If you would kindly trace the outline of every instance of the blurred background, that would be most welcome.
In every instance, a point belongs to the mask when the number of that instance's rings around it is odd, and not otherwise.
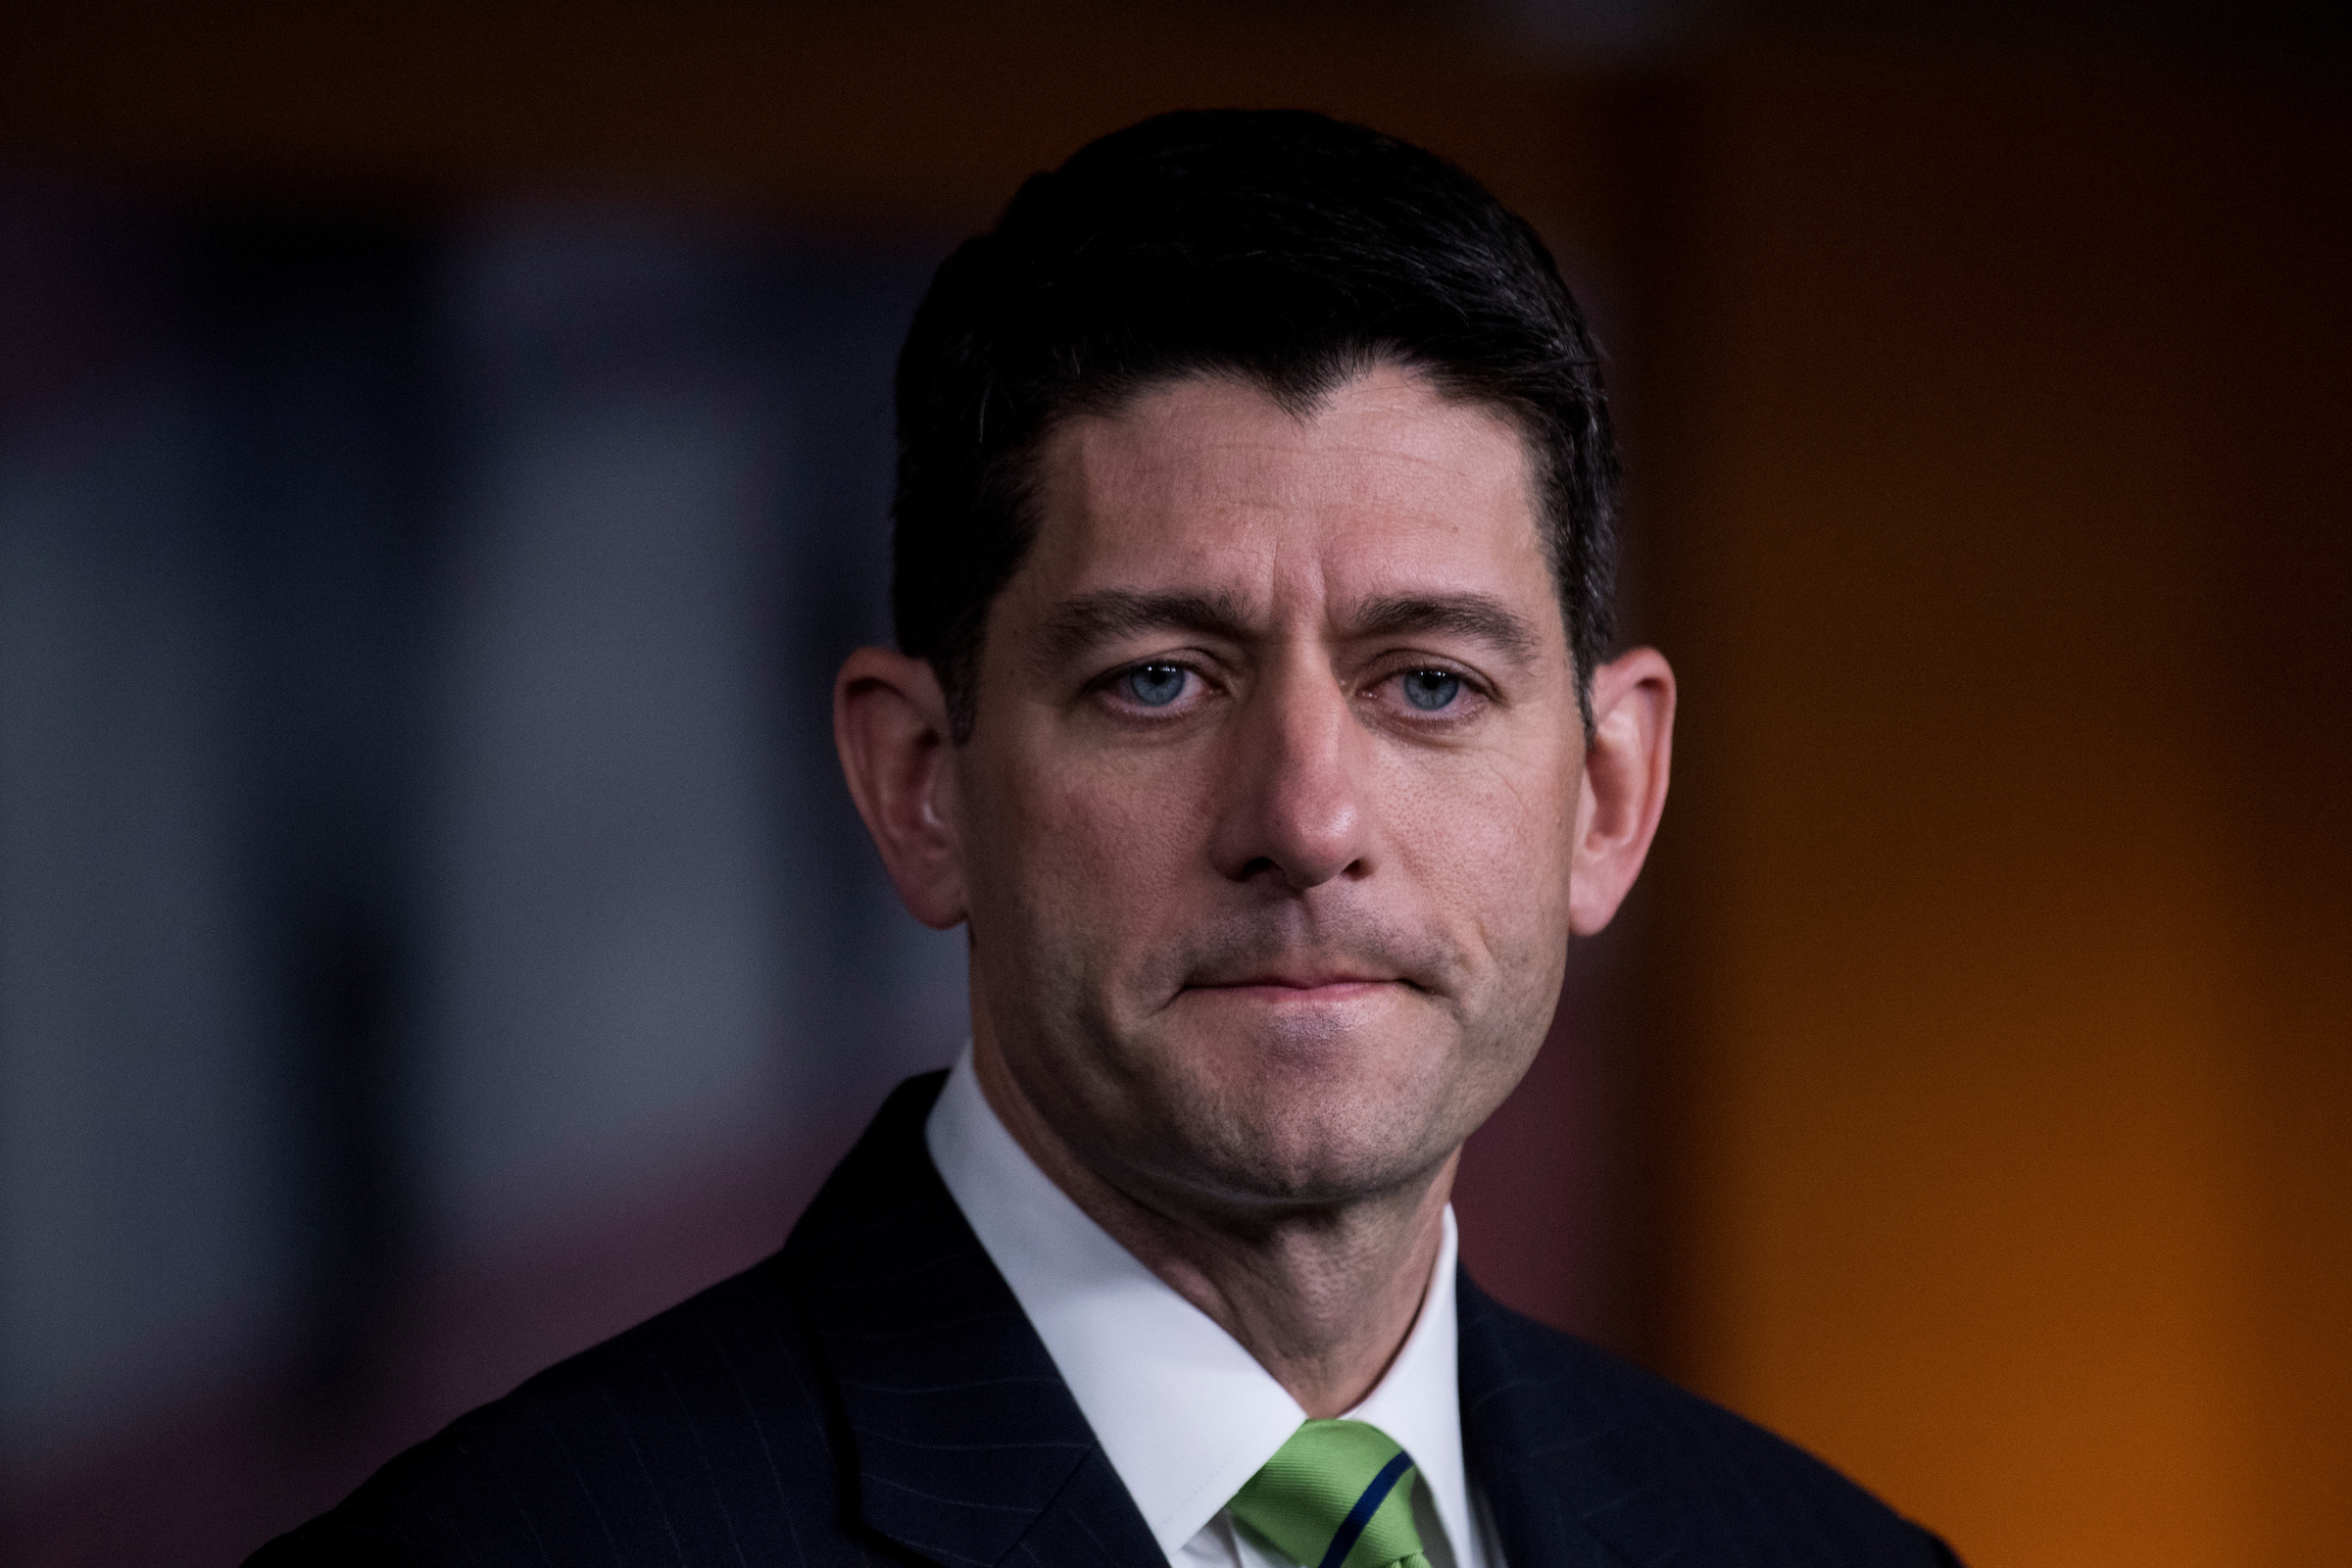
[[[829,678],[847,648],[885,637],[890,364],[928,270],[1018,183],[1095,135],[1167,106],[1305,105],[1365,121],[1456,157],[1540,224],[1600,325],[1634,467],[1629,614],[1685,678],[1676,788],[1652,870],[1615,929],[1575,956],[1560,1023],[1530,1080],[1469,1151],[1459,1200],[1468,1264],[1510,1302],[1617,1348],[1806,1443],[1988,1567],[2339,1562],[2352,1521],[2352,130],[2345,55],[2326,8],[2115,0],[1404,0],[1357,5],[652,4],[52,6],[21,0],[0,21],[0,1558],[13,1565],[231,1563],[467,1405],[768,1252],[892,1082],[949,1058],[963,1036],[961,946],[900,913],[837,780]]]

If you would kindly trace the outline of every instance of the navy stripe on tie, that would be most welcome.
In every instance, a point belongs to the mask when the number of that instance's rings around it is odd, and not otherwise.
[[[1320,1562],[1317,1568],[1340,1568],[1379,1508],[1403,1473],[1410,1469],[1413,1463],[1408,1453],[1400,1450],[1383,1468],[1356,1500]]]

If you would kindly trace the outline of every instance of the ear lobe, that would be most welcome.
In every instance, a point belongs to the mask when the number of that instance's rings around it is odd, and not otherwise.
[[[1579,799],[1570,891],[1571,929],[1577,936],[1592,936],[1607,925],[1638,875],[1657,828],[1668,787],[1676,691],[1673,670],[1657,651],[1642,647],[1594,670],[1592,685],[1594,735],[1587,756]]]
[[[928,662],[890,650],[870,647],[852,653],[836,679],[833,731],[849,789],[901,899],[915,918],[936,929],[949,928],[966,917],[966,897],[953,799],[955,749],[951,742],[944,695]]]

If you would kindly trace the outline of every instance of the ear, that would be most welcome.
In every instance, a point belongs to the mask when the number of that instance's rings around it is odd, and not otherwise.
[[[1672,669],[1657,651],[1642,647],[1594,670],[1592,692],[1595,733],[1587,754],[1579,798],[1570,893],[1571,929],[1577,936],[1591,936],[1606,926],[1637,877],[1656,830],[1667,793],[1676,689]]]
[[[951,741],[944,694],[929,663],[890,650],[870,647],[852,653],[839,673],[834,694],[834,733],[849,789],[903,903],[917,919],[936,929],[949,928],[966,917],[966,898],[954,796],[955,748]]]

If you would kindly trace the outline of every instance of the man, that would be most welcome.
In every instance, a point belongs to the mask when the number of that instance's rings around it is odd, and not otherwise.
[[[904,1085],[773,1258],[459,1421],[257,1562],[1160,1564],[1474,1568],[1618,1563],[1930,1564],[1950,1553],[1826,1468],[1722,1410],[1498,1307],[1457,1272],[1447,1194],[1461,1144],[1516,1084],[1548,1028],[1569,941],[1608,921],[1642,861],[1666,790],[1674,682],[1656,652],[1607,654],[1614,459],[1593,351],[1575,306],[1534,234],[1464,173],[1419,150],[1307,114],[1169,115],[1102,140],[1021,189],[998,225],[942,266],[900,363],[895,650],[860,650],[839,674],[835,729],[852,793],[910,911],[969,931],[973,1041],[952,1072]]]

